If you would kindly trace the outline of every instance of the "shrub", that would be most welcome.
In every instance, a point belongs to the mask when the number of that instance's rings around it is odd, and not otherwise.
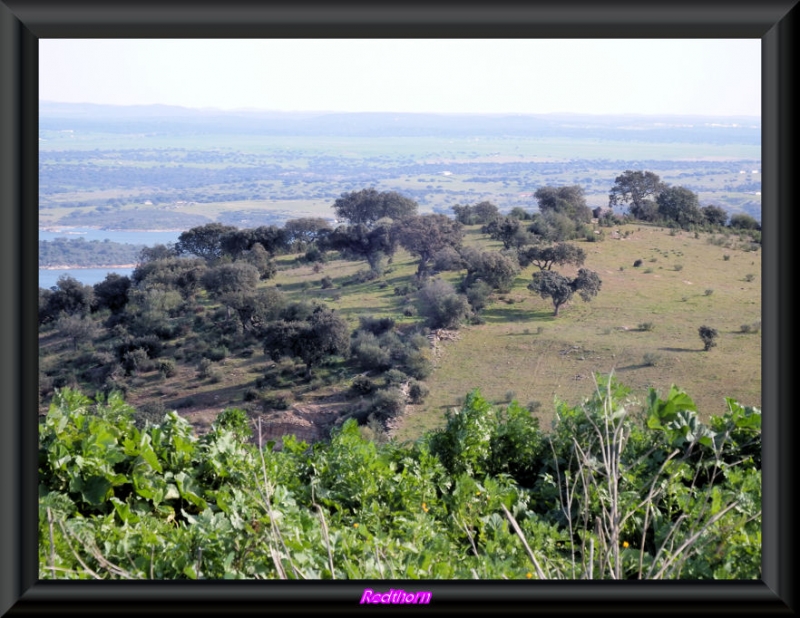
[[[223,379],[223,372],[217,367],[211,367],[207,372],[207,377],[211,383],[220,383]]]
[[[334,287],[333,281],[330,276],[324,276],[320,281],[320,285],[322,289],[328,289]]]
[[[705,325],[698,328],[699,335],[704,344],[704,350],[707,351],[712,347],[714,347],[717,345],[716,340],[718,334],[717,330],[711,327]]]
[[[643,264],[643,260],[639,259],[637,259],[633,264],[633,266],[638,268],[639,267]]]
[[[133,375],[142,371],[146,371],[150,369],[147,352],[141,348],[135,348],[135,349],[125,352],[122,361],[122,365],[128,375]]]
[[[409,380],[409,376],[405,373],[397,369],[391,369],[384,374],[385,384],[386,387],[393,387],[400,386],[405,383]]]
[[[379,278],[381,275],[380,273],[370,269],[362,269],[353,274],[348,280],[350,284],[360,284],[369,282]]]
[[[652,353],[645,353],[643,359],[643,365],[654,367],[660,364],[661,358],[660,354]]]
[[[248,440],[253,434],[247,414],[244,410],[237,408],[229,408],[220,413],[216,418],[212,424],[212,431],[217,432],[224,430],[233,432],[239,440],[244,441]]]
[[[370,332],[366,331],[357,331],[355,336],[351,342],[351,353],[359,367],[363,370],[375,370],[383,371],[389,369],[392,365],[391,355],[389,350],[380,346],[379,342],[376,336]]]
[[[398,388],[388,388],[376,391],[370,400],[366,402],[361,412],[376,419],[377,421],[384,422],[398,415],[403,409],[406,403],[406,398]]]
[[[638,325],[638,329],[642,331],[653,331],[656,325],[652,322],[645,322]]]
[[[167,411],[163,403],[159,401],[152,401],[140,405],[134,414],[134,423],[139,429],[143,428],[146,424],[157,425],[162,422]]]
[[[362,375],[357,375],[352,381],[350,389],[354,392],[360,395],[368,395],[373,393],[377,388],[374,382],[367,377]]]
[[[218,362],[224,359],[228,356],[229,352],[226,346],[220,346],[210,349],[203,355],[208,359],[214,362]]]
[[[261,397],[261,393],[259,389],[251,387],[247,389],[243,397],[245,402],[249,402],[258,401]]]
[[[729,255],[731,254],[724,254],[723,256],[723,260],[725,261],[729,261],[731,256]]]
[[[197,376],[202,379],[208,378],[213,364],[211,360],[207,358],[202,358],[198,364],[197,369]]]
[[[491,290],[488,284],[479,280],[470,285],[466,292],[467,300],[474,311],[478,312],[482,310],[486,307]]]
[[[176,374],[176,367],[174,361],[170,359],[162,359],[158,361],[157,368],[158,370],[165,378],[172,377]]]
[[[429,389],[425,383],[414,379],[409,381],[408,395],[411,402],[415,404],[420,404],[429,393]]]
[[[750,282],[751,282],[755,279],[756,275],[751,273],[749,273],[744,277],[745,281]]]
[[[413,317],[417,315],[417,308],[412,304],[406,304],[403,308],[403,315],[406,317]]]
[[[289,399],[285,393],[272,393],[262,397],[262,408],[264,411],[277,410],[287,410],[290,406]]]
[[[681,264],[675,264],[674,266],[674,270],[677,272],[681,271],[683,269],[683,265]]]
[[[434,279],[426,284],[419,292],[419,296],[421,303],[421,311],[428,321],[428,325],[432,328],[457,328],[467,315],[469,310],[466,297],[456,293],[455,289],[449,282],[439,279]]]
[[[359,316],[359,330],[367,331],[377,336],[393,329],[395,325],[395,320],[389,317],[376,318],[372,316]]]
[[[407,352],[403,362],[403,366],[406,373],[417,379],[422,380],[430,376],[433,370],[433,366],[430,360],[428,350],[416,349]]]
[[[710,288],[709,288],[705,290],[704,293],[707,296],[709,296],[713,294],[714,290]]]
[[[399,296],[406,296],[414,292],[416,290],[409,284],[403,284],[405,285],[394,287],[394,295]]]
[[[190,396],[182,399],[175,404],[176,409],[181,409],[190,407],[194,406],[196,402],[194,398]]]

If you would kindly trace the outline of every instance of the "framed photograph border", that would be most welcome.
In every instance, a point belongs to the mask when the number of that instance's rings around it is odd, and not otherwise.
[[[794,319],[790,300],[794,261],[791,237],[796,234],[796,66],[798,9],[795,1],[609,3],[561,1],[454,6],[410,3],[386,5],[240,2],[212,3],[143,0],[135,2],[0,0],[0,315],[2,367],[0,374],[0,466],[2,497],[0,501],[0,615],[91,613],[142,613],[155,610],[197,614],[263,613],[282,610],[354,611],[365,587],[375,587],[378,582],[228,582],[224,581],[174,582],[39,581],[37,558],[37,384],[38,142],[38,39],[45,38],[759,38],[762,51],[762,193],[763,267],[762,316],[763,498],[763,565],[761,581],[733,582],[597,582],[425,581],[424,588],[433,591],[431,606],[414,608],[418,612],[516,610],[540,614],[638,612],[669,614],[690,611],[704,613],[794,613],[796,545],[790,499],[796,482],[795,411],[791,401]],[[423,582],[384,582],[417,590]]]

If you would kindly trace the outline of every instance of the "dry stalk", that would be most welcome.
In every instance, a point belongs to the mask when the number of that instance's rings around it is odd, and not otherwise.
[[[321,523],[321,525],[328,555],[329,563],[332,579],[336,579],[333,561],[333,557],[330,542],[328,530],[322,509],[319,504],[314,504],[318,512]]]
[[[514,517],[501,502],[501,506],[507,518],[511,524],[514,530],[522,542],[524,547],[536,570],[538,578],[543,580],[547,578],[534,554],[526,540],[522,531]]]

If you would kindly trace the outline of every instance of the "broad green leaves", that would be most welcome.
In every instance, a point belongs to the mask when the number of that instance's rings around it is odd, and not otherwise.
[[[271,442],[262,452],[248,441],[248,420],[240,410],[225,411],[208,435],[197,438],[186,421],[172,411],[157,425],[136,429],[131,409],[118,397],[96,403],[74,391],[61,391],[40,427],[39,479],[40,576],[44,578],[226,579],[465,578],[755,578],[760,576],[761,479],[760,474],[760,411],[728,399],[729,413],[700,424],[693,401],[674,386],[664,401],[651,391],[640,422],[630,413],[635,407],[627,389],[609,378],[592,398],[573,408],[561,402],[552,432],[544,433],[531,413],[515,403],[497,409],[473,390],[458,411],[449,413],[447,427],[411,445],[376,444],[363,439],[354,420],[337,429],[329,442],[310,446],[287,436],[279,452]]]

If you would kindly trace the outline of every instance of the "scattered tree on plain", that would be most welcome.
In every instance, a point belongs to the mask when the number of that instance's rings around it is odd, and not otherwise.
[[[730,225],[733,228],[751,230],[760,230],[761,227],[757,220],[749,215],[742,213],[738,213],[731,216]]]
[[[684,228],[703,222],[705,217],[699,206],[698,196],[690,190],[681,186],[665,188],[657,197],[658,213],[663,219],[669,222],[674,222]]]
[[[474,205],[456,205],[451,208],[456,215],[456,219],[464,225],[485,224],[500,216],[500,212],[496,205],[488,201],[483,201]]]
[[[547,186],[539,188],[534,194],[541,213],[552,212],[561,214],[576,222],[587,223],[591,221],[593,217],[592,211],[587,205],[583,188],[579,184],[559,187]]]
[[[650,220],[655,211],[654,200],[666,187],[657,174],[647,171],[627,170],[617,177],[609,195],[609,207],[619,206],[628,204],[629,211],[636,219]]]
[[[505,216],[495,217],[482,227],[482,232],[489,235],[492,239],[502,241],[505,249],[515,247],[520,247],[533,242],[536,239],[524,229],[518,218],[510,216]]]
[[[533,234],[533,238],[543,240],[549,242],[559,242],[574,239],[583,236],[587,231],[585,225],[571,218],[566,214],[552,210],[545,210],[547,211],[535,213],[532,217],[528,230],[529,235]]]
[[[585,250],[576,245],[565,242],[560,242],[553,245],[545,246],[536,245],[523,249],[518,252],[519,258],[519,264],[524,268],[533,263],[542,270],[551,270],[553,265],[564,265],[571,264],[577,267],[583,266],[586,256]]]
[[[371,228],[364,224],[358,224],[350,226],[343,225],[338,227],[319,241],[318,245],[322,251],[330,250],[339,251],[343,257],[353,260],[366,260],[373,271],[378,271],[382,258],[394,256],[398,243],[397,231],[387,218],[377,222]]]
[[[472,248],[464,249],[462,255],[468,271],[462,283],[462,287],[465,291],[478,281],[482,281],[488,285],[490,289],[496,289],[503,294],[510,291],[520,269],[515,257],[495,251],[479,251]]]
[[[294,247],[295,251],[302,251],[306,245],[313,242],[323,235],[331,231],[330,223],[325,219],[317,217],[308,217],[304,218],[290,219],[284,223],[284,230],[286,234],[288,242]]]
[[[62,313],[70,315],[84,315],[90,312],[94,301],[94,290],[93,286],[83,284],[73,277],[63,274],[57,281],[56,286],[44,293],[40,293],[39,298],[40,303],[39,310],[39,322],[42,323],[57,320]]]
[[[202,281],[203,285],[213,298],[220,299],[227,294],[254,291],[260,279],[260,274],[257,268],[245,262],[235,262],[218,266],[208,270],[203,276]]]
[[[427,214],[411,217],[399,223],[395,224],[400,244],[411,253],[418,256],[420,260],[417,272],[418,277],[427,272],[428,266],[434,255],[446,247],[460,248],[463,238],[463,229],[460,223],[442,214]]]
[[[714,226],[725,226],[728,219],[728,214],[726,210],[718,206],[712,205],[702,206],[700,209],[707,223]]]
[[[209,261],[217,259],[223,254],[222,239],[227,233],[238,232],[237,227],[223,225],[217,222],[192,228],[181,233],[175,246],[176,251],[178,255],[191,254]]]
[[[131,286],[131,280],[129,277],[120,275],[118,273],[110,272],[103,281],[94,285],[94,301],[93,310],[109,309],[112,313],[117,314],[123,310],[128,301],[128,291]]]
[[[570,279],[555,271],[547,270],[541,270],[534,273],[532,282],[528,285],[528,289],[539,294],[543,298],[551,298],[554,308],[554,316],[558,316],[560,307],[569,301],[573,296],[577,292],[585,302],[589,302],[599,292],[602,283],[596,272],[581,268],[576,278]]]
[[[387,217],[393,220],[401,220],[417,214],[418,204],[413,200],[393,191],[379,192],[374,188],[368,188],[358,191],[343,193],[334,203],[333,208],[338,218],[343,219],[354,225],[363,224],[370,227],[380,219]]]

